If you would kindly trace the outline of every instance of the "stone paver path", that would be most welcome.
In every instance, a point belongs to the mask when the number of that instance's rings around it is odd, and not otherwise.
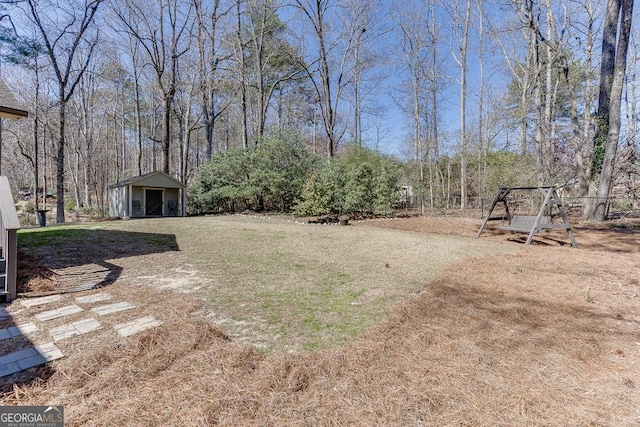
[[[34,316],[39,320],[43,322],[55,319],[69,315],[81,312],[84,310],[82,308],[74,304],[56,309],[38,313]]]
[[[118,312],[136,308],[136,306],[128,302],[127,301],[111,304],[95,307],[90,310],[101,316]]]
[[[76,300],[79,303],[84,303],[88,304],[105,301],[111,299],[111,295],[107,293],[99,293],[95,294],[81,297],[77,297]]]
[[[0,357],[0,377],[10,375],[18,372],[27,369],[64,357],[62,352],[54,343],[48,343],[10,353]]]
[[[114,325],[114,328],[117,330],[118,334],[124,337],[127,337],[142,331],[158,326],[162,324],[162,322],[157,320],[152,316],[144,316],[146,317],[139,318],[132,321],[120,324]]]
[[[64,357],[63,353],[54,343],[73,337],[104,329],[102,324],[93,317],[80,320],[54,327],[48,331],[54,342],[31,347],[0,356],[0,377],[9,375]],[[93,304],[109,300],[113,297],[105,291],[75,298],[76,303],[40,312],[33,315],[37,321],[46,322],[66,316],[82,312],[83,308],[76,304]],[[137,333],[159,326],[163,323],[152,316],[144,316],[128,322],[113,325],[113,329],[122,337],[128,337]],[[38,331],[42,326],[35,322],[28,322],[23,324],[11,326],[0,330],[0,341]],[[100,316],[116,313],[137,308],[134,304],[126,301],[92,307],[91,312]],[[44,297],[23,299],[18,302],[25,308],[17,311],[14,315],[23,310],[63,301],[65,297],[59,294]],[[3,307],[0,307],[0,320],[7,320],[12,319],[12,314]]]
[[[3,339],[11,338],[27,334],[37,331],[39,329],[34,323],[30,322],[21,325],[13,326],[6,328],[0,330],[0,340],[5,340]]]
[[[61,300],[63,295],[51,295],[49,296],[41,297],[25,299],[20,300],[22,306],[28,308],[29,308]]]
[[[59,341],[73,336],[80,335],[97,330],[102,328],[102,326],[99,322],[92,318],[89,318],[67,324],[51,329],[50,332],[54,340],[55,341]]]

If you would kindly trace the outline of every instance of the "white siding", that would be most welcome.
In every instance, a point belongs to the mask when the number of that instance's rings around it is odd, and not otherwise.
[[[127,218],[128,205],[128,201],[126,195],[127,191],[127,187],[121,186],[123,187],[115,187],[109,188],[109,216],[117,218]]]

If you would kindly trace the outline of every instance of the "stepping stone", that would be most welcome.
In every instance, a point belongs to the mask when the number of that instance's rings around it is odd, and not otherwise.
[[[146,317],[139,318],[132,321],[116,325],[114,327],[120,336],[127,337],[142,331],[147,330],[162,324],[162,322],[158,320],[151,316],[144,316]]]
[[[47,321],[59,318],[65,316],[84,311],[81,307],[72,304],[72,305],[67,306],[52,310],[39,313],[38,312],[35,316],[38,320],[43,321]]]
[[[44,364],[48,362],[62,358],[64,355],[54,343],[45,344],[17,351],[0,357],[0,377],[10,375],[29,368]]]
[[[95,307],[91,309],[94,312],[99,315],[105,315],[127,310],[136,308],[136,306],[130,303],[125,301],[123,302],[111,304]]]
[[[37,326],[33,323],[30,322],[25,324],[15,326],[7,327],[9,328],[0,329],[0,340],[5,340],[3,339],[11,338],[22,335],[25,335],[38,330]]]
[[[76,301],[80,303],[89,303],[87,304],[99,302],[111,299],[111,295],[107,293],[100,293],[96,294],[87,296],[79,297],[76,298]]]
[[[100,283],[88,283],[86,284],[82,284],[70,287],[65,291],[72,293],[75,292],[80,292],[84,291],[93,290],[97,288],[99,284]]]
[[[51,329],[50,332],[53,337],[54,341],[59,341],[73,336],[80,335],[97,330],[102,328],[102,325],[93,318],[88,318],[58,327]]]
[[[28,308],[37,306],[61,300],[63,295],[52,295],[43,297],[24,299],[21,300],[21,306]]]
[[[0,320],[4,320],[8,319],[12,317],[11,314],[8,313],[4,307],[0,307]]]

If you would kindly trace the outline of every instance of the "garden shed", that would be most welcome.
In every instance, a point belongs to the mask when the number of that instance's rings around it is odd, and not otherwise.
[[[176,179],[160,171],[156,171],[127,179],[108,186],[109,206],[109,216],[126,219],[132,218],[178,216],[185,216],[185,185]]]

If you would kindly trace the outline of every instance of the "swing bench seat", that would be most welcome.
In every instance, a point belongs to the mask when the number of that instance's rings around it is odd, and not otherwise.
[[[538,217],[536,216],[514,215],[508,225],[504,225],[500,227],[503,230],[517,232],[530,233]],[[535,231],[539,231],[551,228],[556,228],[551,222],[551,218],[548,216],[542,216]]]
[[[492,203],[486,216],[475,238],[479,238],[482,232],[489,221],[502,221],[503,225],[499,228],[503,230],[530,234],[526,240],[525,245],[529,245],[532,241],[534,235],[542,231],[551,230],[566,230],[573,248],[577,248],[577,244],[574,237],[572,229],[562,205],[562,201],[558,196],[553,186],[540,186],[536,187],[504,187],[500,188]],[[534,191],[539,191],[544,198],[540,208],[538,216],[520,215],[511,215],[507,201],[509,194],[513,191],[521,192]],[[491,216],[495,208],[499,203],[503,204],[506,214],[500,217],[496,216]],[[562,223],[551,223],[552,209],[556,208],[559,214],[562,219]],[[542,216],[546,209],[548,216]],[[509,218],[508,223],[505,224],[505,218]]]

